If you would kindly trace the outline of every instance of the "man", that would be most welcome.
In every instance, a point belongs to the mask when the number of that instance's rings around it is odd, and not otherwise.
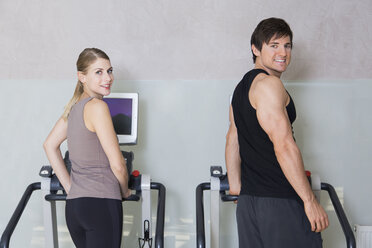
[[[251,39],[251,46],[255,68],[247,73],[235,89],[229,114],[230,126],[226,139],[226,163],[231,195],[239,195],[237,206],[237,217],[239,241],[239,248],[314,248],[322,247],[322,240],[319,233],[329,225],[327,215],[316,199],[305,174],[304,167],[300,151],[295,142],[292,131],[292,124],[296,117],[295,105],[280,79],[281,74],[286,70],[290,62],[292,47],[292,31],[284,19],[270,18],[260,22],[253,33]]]

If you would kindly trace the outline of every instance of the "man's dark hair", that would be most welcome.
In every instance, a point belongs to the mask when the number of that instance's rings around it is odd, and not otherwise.
[[[261,21],[257,26],[253,33],[252,32],[251,41],[251,46],[253,45],[260,51],[261,51],[263,43],[264,43],[268,44],[273,37],[275,39],[287,36],[291,37],[290,38],[291,46],[292,44],[293,34],[289,26],[283,19],[277,18],[272,17]],[[252,50],[253,60],[254,64],[256,61],[256,54],[255,56]]]

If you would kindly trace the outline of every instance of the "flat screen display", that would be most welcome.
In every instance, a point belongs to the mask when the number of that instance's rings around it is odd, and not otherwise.
[[[120,144],[136,144],[137,140],[137,125],[138,103],[138,93],[112,93],[103,99],[108,105],[113,122],[114,127],[115,131],[118,136]]]
[[[111,116],[113,120],[115,130],[117,134],[121,134],[130,135],[132,131],[131,129],[132,115],[132,99],[110,98],[105,98],[104,101],[108,104],[110,111]]]

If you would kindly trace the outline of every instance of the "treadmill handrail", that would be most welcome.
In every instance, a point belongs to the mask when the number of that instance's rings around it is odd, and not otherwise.
[[[16,209],[13,214],[2,235],[0,243],[0,248],[7,248],[9,247],[10,239],[17,224],[24,210],[33,191],[41,189],[41,184],[40,182],[36,182],[31,184],[26,188],[26,189],[21,199],[18,204]]]
[[[220,193],[221,197],[221,200],[225,202],[233,201],[237,201],[239,197],[238,195],[234,195],[226,194],[226,192],[225,191],[221,191]]]
[[[45,196],[45,200],[50,201],[65,201],[67,196],[66,194],[49,194]],[[127,198],[123,198],[122,201],[138,201],[140,200],[140,196],[137,194],[132,194]]]
[[[348,248],[356,248],[356,244],[355,237],[347,218],[345,213],[340,202],[336,192],[333,186],[327,183],[322,182],[321,185],[321,189],[327,191],[329,195],[340,223],[344,233],[346,239],[346,243]]]
[[[158,195],[157,216],[156,223],[155,244],[155,248],[163,248],[164,246],[164,231],[165,211],[165,206],[166,190],[164,185],[160,183],[155,182],[151,182],[151,186],[150,184],[151,189],[155,189],[158,190]]]
[[[204,189],[205,190],[209,190],[210,188],[210,184],[209,182],[205,182],[198,185],[196,189],[196,236],[197,248],[204,248],[206,247],[205,240],[205,236],[204,217],[203,194]]]

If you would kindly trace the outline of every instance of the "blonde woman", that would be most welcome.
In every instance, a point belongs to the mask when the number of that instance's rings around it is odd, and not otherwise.
[[[122,199],[131,195],[128,186],[128,176],[125,162],[120,149],[107,104],[102,99],[103,97],[109,95],[113,81],[113,70],[108,56],[102,51],[96,48],[88,48],[81,52],[77,61],[77,71],[78,80],[73,97],[67,105],[62,116],[57,122],[44,143],[44,148],[51,165],[67,194],[66,207],[66,222],[73,241],[77,248],[114,247],[120,247],[122,232]],[[70,176],[64,164],[60,149],[61,144],[66,138],[72,167]]]

